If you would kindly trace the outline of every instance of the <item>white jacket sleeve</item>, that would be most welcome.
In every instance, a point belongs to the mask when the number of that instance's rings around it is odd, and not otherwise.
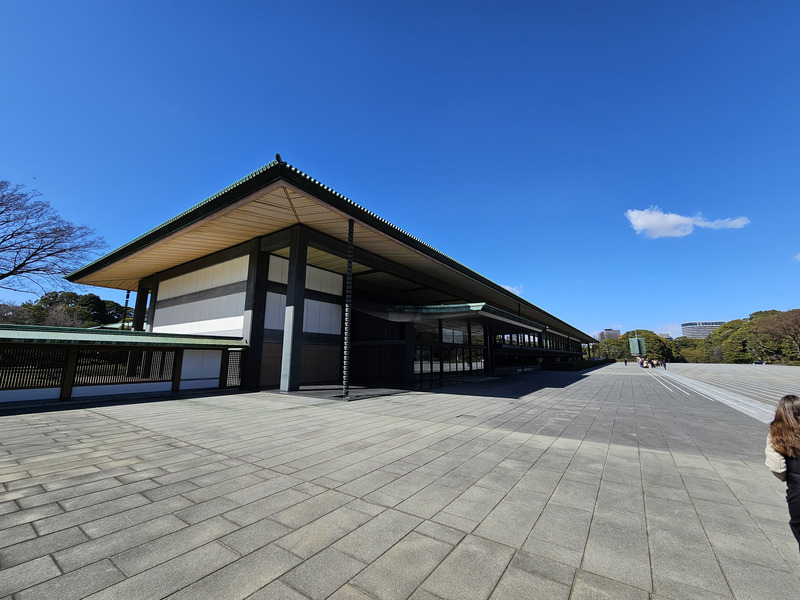
[[[772,473],[782,481],[786,481],[786,465],[784,457],[776,451],[772,446],[770,437],[768,435],[765,451],[766,461],[765,459],[765,464]]]

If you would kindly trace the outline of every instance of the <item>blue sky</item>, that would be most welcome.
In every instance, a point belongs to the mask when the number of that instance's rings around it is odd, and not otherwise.
[[[489,2],[397,2],[17,1],[0,2],[0,120],[0,178],[38,190],[65,218],[95,228],[114,249],[272,160],[278,151],[286,161],[434,247],[584,331],[647,329],[679,335],[681,321],[741,319],[758,310],[800,308],[800,162],[800,3],[790,0]],[[100,296],[123,302],[124,292],[93,288]],[[4,299],[20,301],[28,297],[5,293]]]

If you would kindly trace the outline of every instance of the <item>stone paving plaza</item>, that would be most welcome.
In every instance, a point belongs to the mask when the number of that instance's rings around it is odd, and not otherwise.
[[[405,392],[341,402],[320,391],[288,395],[264,391],[0,416],[0,599],[70,598],[303,599],[635,599],[800,599],[800,553],[789,529],[784,485],[762,466],[767,424],[713,398],[670,380],[666,373],[615,364],[581,374],[536,372],[426,392]],[[800,368],[743,365],[725,380],[742,372],[750,390],[783,381],[784,393],[800,392]],[[670,365],[670,375],[684,366]]]

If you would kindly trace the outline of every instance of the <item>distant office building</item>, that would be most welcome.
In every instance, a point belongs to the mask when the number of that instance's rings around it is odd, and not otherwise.
[[[616,339],[620,337],[620,330],[605,329],[598,334],[598,340],[603,341],[609,339]]]
[[[668,332],[663,332],[665,333],[661,333],[657,334],[663,339],[667,340],[671,340],[673,339],[670,333]]]
[[[697,322],[687,322],[681,324],[682,335],[688,338],[694,338],[701,339],[706,337],[717,328],[725,323],[724,321],[699,321]]]

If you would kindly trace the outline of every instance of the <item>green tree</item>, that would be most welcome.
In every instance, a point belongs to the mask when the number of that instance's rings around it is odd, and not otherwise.
[[[727,363],[743,363],[750,362],[755,359],[760,361],[761,347],[763,341],[754,337],[756,331],[754,322],[750,320],[738,319],[723,324],[706,337],[704,341],[705,349],[710,362]]]
[[[700,339],[684,337],[677,337],[673,342],[673,349],[676,361],[680,362],[699,363],[708,362],[704,346],[704,340]]]
[[[642,329],[627,332],[618,338],[621,344],[624,344],[626,358],[632,358],[630,351],[629,339],[635,337],[644,338],[646,349],[646,358],[662,360],[675,361],[675,355],[672,342],[661,337],[651,331]]]
[[[121,321],[132,316],[132,310],[129,306],[126,313],[126,308],[111,300],[104,300],[95,294],[86,294],[82,295],[69,291],[52,291],[44,294],[35,302],[25,302],[14,309],[8,308],[9,319],[5,322],[32,325],[43,325],[67,327],[89,327],[114,323]]]
[[[757,326],[759,332],[763,335],[781,339],[788,342],[795,356],[800,355],[800,309],[793,309],[788,311],[772,313],[758,319]]]
[[[597,352],[596,356],[607,359],[619,359],[625,357],[625,351],[620,342],[619,339],[606,339],[595,345],[596,351]]]

